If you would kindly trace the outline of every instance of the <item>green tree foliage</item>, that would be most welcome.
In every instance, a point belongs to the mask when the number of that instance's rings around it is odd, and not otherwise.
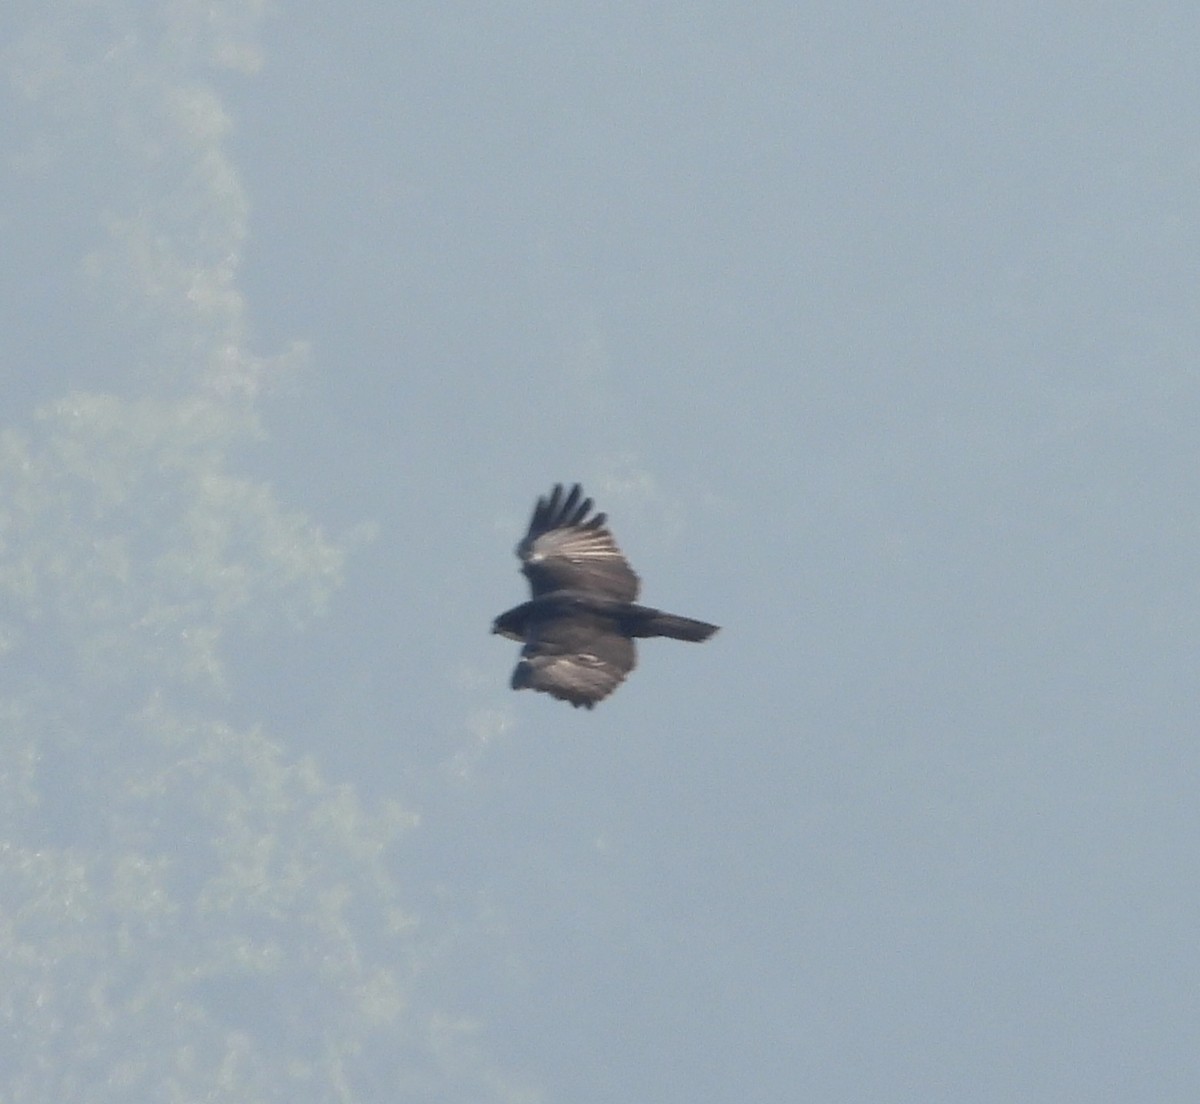
[[[320,610],[337,582],[344,553],[297,513],[282,509],[266,485],[232,475],[225,461],[229,444],[250,427],[243,415],[213,400],[127,402],[108,396],[76,394],[44,411],[31,432],[3,434],[0,473],[0,589],[4,607],[0,766],[0,974],[0,1099],[7,1101],[130,1100],[368,1100],[406,1088],[408,1095],[441,1099],[446,1074],[429,1039],[438,1020],[415,1014],[406,1001],[418,946],[388,865],[389,848],[409,820],[396,806],[368,815],[349,787],[329,783],[311,761],[292,761],[258,730],[239,731],[219,718],[226,685],[220,646],[224,634],[301,622]]]
[[[0,1104],[89,1101],[482,1101],[518,1098],[471,1051],[466,1027],[428,1007],[429,938],[407,911],[397,879],[409,817],[397,803],[375,809],[255,725],[229,718],[260,715],[228,668],[232,643],[298,631],[322,612],[339,585],[348,542],[331,538],[239,466],[247,445],[261,436],[255,404],[303,350],[264,360],[248,351],[246,309],[236,278],[248,231],[249,202],[225,145],[232,125],[212,73],[253,74],[262,60],[252,35],[267,5],[243,0],[181,0],[170,5],[64,1],[28,9],[29,25],[6,34],[0,64],[28,130],[6,166],[21,176],[28,205],[44,219],[27,243],[22,288],[53,287],[30,333],[77,331],[78,371],[42,362],[30,374],[49,401],[30,418],[16,401],[0,434]],[[4,202],[5,228],[21,226],[22,212]]]

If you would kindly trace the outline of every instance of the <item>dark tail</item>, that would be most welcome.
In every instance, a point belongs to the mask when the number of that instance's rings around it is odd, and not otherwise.
[[[717,631],[719,627],[709,623],[644,607],[638,607],[638,614],[632,626],[632,635],[639,637],[665,637],[692,642],[705,641]]]

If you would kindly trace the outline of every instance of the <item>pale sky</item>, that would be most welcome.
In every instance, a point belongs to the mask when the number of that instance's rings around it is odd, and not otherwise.
[[[376,882],[348,873],[342,945],[395,971],[362,1012],[407,1041],[399,1075],[371,1047],[339,1053],[347,1100],[947,1103],[1192,1101],[1200,1080],[1196,706],[1200,453],[1200,82],[1192,5],[1009,4],[984,10],[874,3],[718,5],[413,4],[60,2],[0,15],[6,108],[0,116],[4,428],[46,461],[32,468],[9,443],[7,485],[33,488],[1,532],[10,717],[20,716],[27,760],[86,775],[83,754],[135,721],[152,730],[160,704],[273,745],[279,768],[342,826],[396,805],[413,817],[386,850],[346,842]],[[526,596],[512,551],[538,494],[578,479],[595,499],[643,581],[645,602],[723,625],[704,646],[647,641],[632,679],[592,713],[507,687],[517,648],[487,633],[492,617]],[[324,1001],[319,937],[282,894],[269,915],[289,965],[278,975],[318,996],[267,986],[220,1039],[266,1071],[303,1039],[358,1038]],[[30,766],[45,842],[18,816],[7,831],[29,853],[96,871],[137,851],[184,871],[228,820],[173,827],[131,804],[110,837],[65,832],[73,803]],[[89,1034],[99,1013],[77,1007],[54,1029],[58,1100],[121,1099],[117,1070],[141,1067],[137,1040]],[[150,941],[84,963],[47,949],[45,975],[92,993],[99,977],[175,977],[177,951]],[[276,846],[307,799],[246,794]],[[177,887],[172,923],[209,933],[212,884],[193,898]],[[338,1100],[335,1075],[286,1087],[264,1080],[263,1099]],[[46,491],[57,465],[96,494],[94,509]],[[31,885],[3,871],[2,907],[19,917]],[[0,1095],[45,1100],[23,1066]],[[89,683],[105,650],[121,656],[121,679]],[[194,997],[216,1025],[233,988]],[[79,740],[55,743],[54,708],[73,718]],[[55,708],[22,697],[37,678],[54,685]],[[128,610],[103,598],[115,578],[128,590]],[[163,762],[193,763],[184,735]],[[185,1048],[193,1020],[169,1027]]]

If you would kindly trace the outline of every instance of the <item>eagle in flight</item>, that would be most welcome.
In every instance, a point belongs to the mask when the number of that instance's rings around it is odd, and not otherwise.
[[[635,604],[641,583],[607,529],[605,513],[591,514],[593,503],[576,483],[566,494],[561,483],[537,502],[527,532],[515,549],[532,590],[532,599],[496,617],[491,631],[524,644],[511,680],[512,689],[532,689],[589,709],[616,689],[636,665],[635,638],[663,636],[693,642],[708,640],[719,626]]]

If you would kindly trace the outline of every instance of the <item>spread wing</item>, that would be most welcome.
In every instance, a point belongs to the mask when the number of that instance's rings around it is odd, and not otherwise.
[[[577,483],[564,495],[562,484],[556,484],[551,493],[539,499],[532,516],[528,531],[516,550],[534,597],[559,590],[576,590],[623,601],[632,601],[638,596],[639,580],[605,526],[606,514],[598,513],[588,519],[593,503],[590,498],[584,498],[581,486]]]
[[[548,693],[575,706],[592,707],[615,690],[635,666],[636,654],[634,642],[597,619],[585,615],[560,618],[538,624],[524,647],[511,681],[513,689],[529,688]]]

